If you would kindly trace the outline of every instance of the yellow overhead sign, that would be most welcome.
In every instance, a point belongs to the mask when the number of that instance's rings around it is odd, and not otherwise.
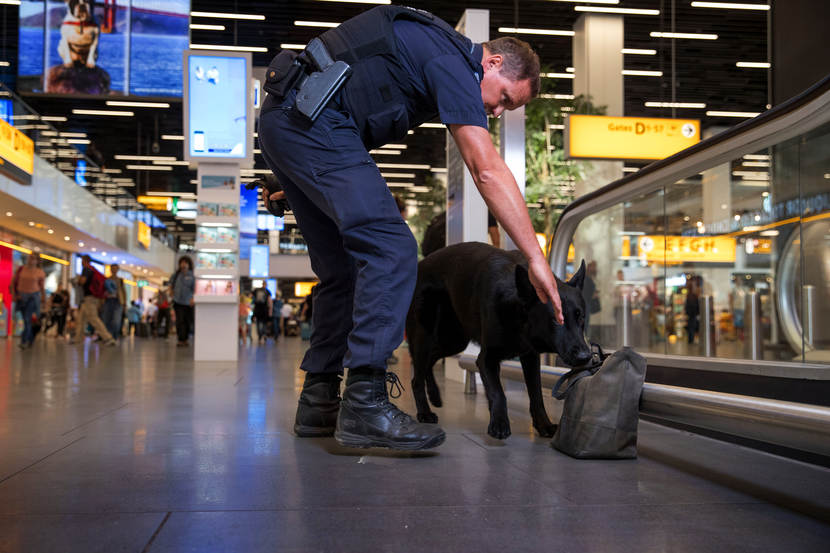
[[[735,261],[736,251],[736,238],[721,236],[704,236],[700,237],[683,236],[644,235],[637,238],[637,252],[638,256],[652,262],[670,264],[674,264],[687,262],[694,263],[731,263]]]
[[[619,117],[584,115],[571,115],[565,118],[565,134],[564,145],[566,158],[630,160],[651,160],[664,159],[700,141],[700,124],[699,120],[631,117]]]
[[[150,226],[145,223],[141,221],[137,221],[137,239],[138,243],[142,245],[145,249],[149,250],[151,245],[151,230]]]
[[[0,171],[9,177],[23,184],[31,184],[31,177],[33,172],[34,158],[34,142],[22,132],[11,125],[4,120],[0,119]]]

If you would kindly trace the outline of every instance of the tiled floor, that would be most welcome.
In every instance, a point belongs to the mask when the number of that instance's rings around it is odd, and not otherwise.
[[[341,449],[330,439],[297,439],[290,433],[301,376],[296,368],[305,344],[295,337],[276,345],[242,347],[239,363],[193,363],[191,351],[175,348],[174,343],[137,339],[116,348],[69,346],[54,339],[40,340],[32,350],[20,352],[10,340],[0,340],[0,552],[146,552],[372,551],[579,552],[723,551],[830,552],[830,524],[821,518],[830,512],[830,471],[648,423],[641,424],[640,459],[633,461],[579,461],[566,457],[532,434],[523,387],[508,383],[513,435],[503,443],[486,437],[487,409],[483,395],[465,396],[459,383],[441,381],[447,406],[437,411],[449,438],[438,450],[417,454]],[[409,381],[408,355],[401,349],[398,372]],[[407,390],[399,404],[412,413],[413,404]],[[550,401],[549,413],[557,418],[558,408]]]

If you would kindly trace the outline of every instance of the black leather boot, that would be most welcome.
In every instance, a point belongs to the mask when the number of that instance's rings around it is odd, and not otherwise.
[[[340,394],[340,388],[341,376],[336,373],[313,373],[307,372],[299,400],[295,418],[294,431],[298,437],[326,437],[334,434],[341,399]]]
[[[398,393],[391,397],[399,397],[402,390],[398,377],[393,373],[388,373],[383,369],[360,368],[350,369],[337,420],[337,427],[334,435],[337,442],[342,446],[363,448],[380,447],[403,450],[419,450],[433,448],[444,442],[446,433],[436,425],[416,422],[408,415],[389,402],[386,385],[389,381]]]

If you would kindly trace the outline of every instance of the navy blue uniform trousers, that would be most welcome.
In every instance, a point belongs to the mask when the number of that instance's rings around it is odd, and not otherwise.
[[[414,288],[417,269],[417,245],[376,165],[361,140],[355,122],[335,98],[312,124],[294,108],[295,90],[280,104],[267,97],[260,117],[259,138],[263,157],[282,185],[308,247],[312,268],[320,280],[314,291],[313,329],[310,346],[300,367],[308,372],[342,372],[344,367],[385,367],[387,359],[403,339],[404,324]]]

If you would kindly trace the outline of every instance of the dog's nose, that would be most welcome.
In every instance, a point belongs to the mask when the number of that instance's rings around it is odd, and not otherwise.
[[[584,365],[591,361],[592,357],[592,354],[590,350],[579,350],[575,356],[575,360],[577,365]]]

